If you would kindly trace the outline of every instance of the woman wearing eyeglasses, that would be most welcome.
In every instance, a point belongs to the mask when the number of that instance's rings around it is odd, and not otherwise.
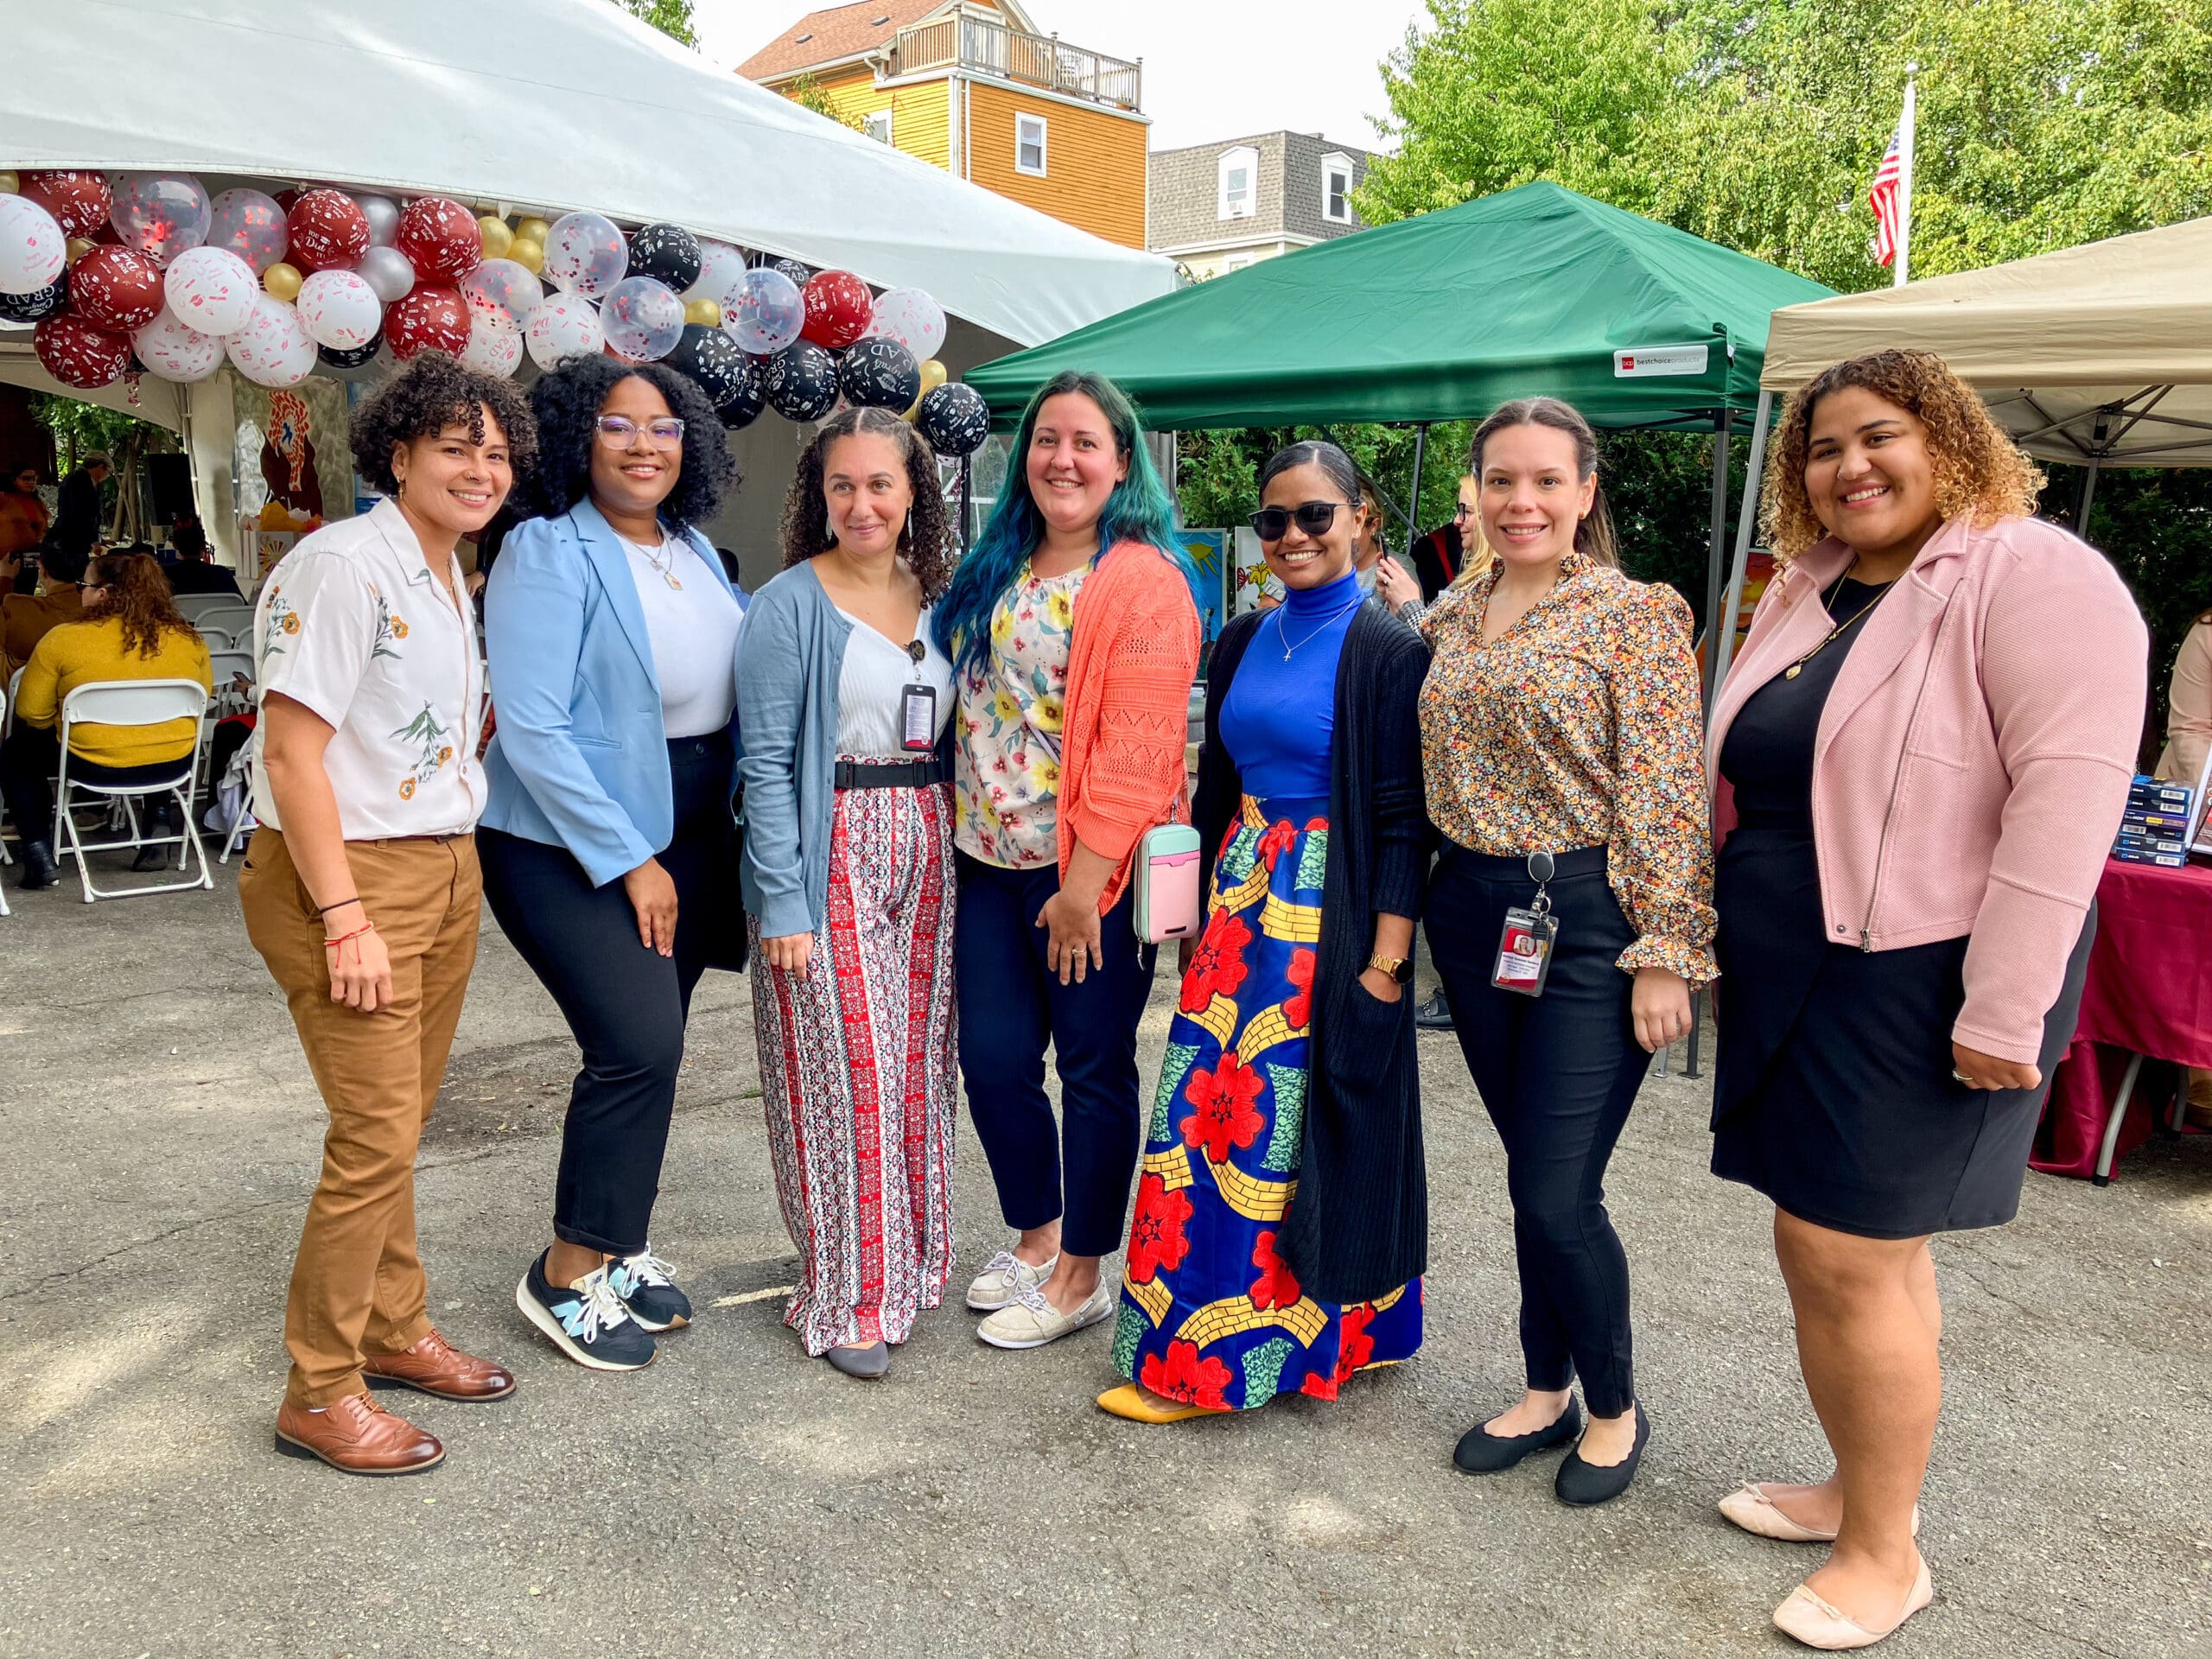
[[[1427,861],[1417,705],[1428,652],[1409,628],[1365,601],[1354,557],[1363,518],[1353,464],[1336,444],[1305,441],[1280,452],[1264,468],[1255,527],[1285,602],[1230,623],[1211,660],[1195,822],[1213,876],[1205,925],[1186,965],[1154,1101],[1126,1256],[1114,1359],[1128,1383],[1099,1397],[1108,1413],[1149,1424],[1260,1406],[1287,1391],[1332,1401],[1357,1371],[1406,1359],[1420,1346],[1427,1211],[1409,984],[1413,935]]]
[[[485,612],[497,732],[486,757],[491,798],[478,836],[486,897],[501,928],[559,1005],[582,1051],[567,1115],[554,1200],[554,1243],[531,1264],[515,1293],[518,1308],[569,1357],[596,1370],[635,1370],[655,1357],[655,1334],[688,1324],[691,1306],[648,1243],[693,989],[708,964],[741,955],[742,918],[734,893],[735,653],[743,604],[698,526],[712,519],[736,476],[717,417],[692,381],[664,367],[594,357],[563,364],[533,389],[541,450],[531,517],[509,532],[489,582]]]

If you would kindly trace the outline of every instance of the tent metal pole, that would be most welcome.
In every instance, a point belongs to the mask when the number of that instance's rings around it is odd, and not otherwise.
[[[1425,462],[1426,442],[1430,423],[1423,421],[1418,425],[1408,516],[1408,530],[1406,553],[1408,566],[1412,563],[1414,548],[1420,538],[1420,512],[1422,477]]]
[[[1722,614],[1723,583],[1726,567],[1728,495],[1728,469],[1732,422],[1730,410],[1724,404],[1714,428],[1711,499],[1711,517],[1706,613],[1707,626],[1706,705],[1710,709],[1718,660],[1716,626]]]
[[[1740,509],[1734,559],[1720,613],[1729,625],[1709,635],[1714,648],[1707,652],[1713,664],[1706,709],[1709,718],[1713,694],[1724,678],[1732,655],[1736,630],[1733,625],[1738,616],[1755,525],[1773,405],[1773,392],[1762,388],[1757,404],[1744,497]]]
[[[2100,459],[2093,455],[2086,465],[2085,474],[2075,517],[2074,533],[2085,540],[2099,472]]]

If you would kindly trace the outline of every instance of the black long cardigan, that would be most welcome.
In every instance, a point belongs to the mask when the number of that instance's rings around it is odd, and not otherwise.
[[[1349,1305],[1375,1299],[1421,1274],[1427,1268],[1427,1203],[1411,995],[1385,1004],[1357,982],[1371,952],[1377,912],[1419,918],[1432,832],[1425,810],[1417,703],[1430,652],[1413,630],[1375,605],[1362,605],[1348,625],[1335,683],[1328,842],[1311,1027],[1310,1077],[1305,1099],[1301,1166],[1296,1194],[1279,1228],[1277,1248],[1306,1290],[1320,1300]],[[1240,815],[1243,780],[1220,740],[1219,717],[1238,665],[1264,614],[1251,613],[1230,621],[1217,644],[1209,671],[1205,739],[1193,812],[1209,871]]]

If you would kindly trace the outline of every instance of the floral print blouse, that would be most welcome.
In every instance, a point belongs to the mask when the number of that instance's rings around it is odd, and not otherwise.
[[[1014,869],[1058,865],[1057,807],[1065,692],[1072,646],[1074,598],[1093,566],[1086,564],[1056,578],[1039,578],[1028,567],[994,607],[988,653],[960,676],[957,740],[955,746],[956,845],[981,861]]]
[[[1662,966],[1697,984],[1714,979],[1712,844],[1702,759],[1700,681],[1692,651],[1693,617],[1682,598],[1665,585],[1639,583],[1572,552],[1562,562],[1558,584],[1491,645],[1481,639],[1489,597],[1503,564],[1440,595],[1418,624],[1433,654],[1419,705],[1429,817],[1451,841],[1486,855],[1607,845],[1609,882],[1639,938],[1617,959],[1622,970]]]

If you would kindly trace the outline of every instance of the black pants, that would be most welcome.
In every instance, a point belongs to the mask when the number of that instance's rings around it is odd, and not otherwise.
[[[573,1084],[557,1174],[554,1215],[556,1236],[565,1242],[624,1256],[645,1249],[673,1107],[690,998],[722,928],[734,845],[728,815],[733,750],[726,735],[670,741],[676,829],[671,844],[656,856],[677,888],[675,955],[666,958],[640,943],[636,915],[620,878],[596,887],[566,849],[490,830],[477,832],[486,896],[500,928],[558,1004],[582,1049],[583,1064]]]
[[[959,1055],[971,1117],[990,1166],[1006,1224],[1020,1230],[1062,1219],[1062,1250],[1074,1255],[1104,1255],[1122,1247],[1129,1191],[1141,1148],[1136,1029],[1151,988],[1154,952],[1139,948],[1131,918],[1135,897],[1127,892],[1100,923],[1103,966],[1065,986],[1045,965],[1048,931],[1036,925],[1036,915],[1059,888],[1055,867],[1016,870],[984,863],[963,853],[957,856],[959,887],[955,955]],[[1057,1123],[1044,1084],[1046,1045],[1051,1045],[1060,1083],[1060,1121]]]
[[[1506,1150],[1521,1297],[1520,1331],[1529,1389],[1561,1391],[1580,1375],[1592,1414],[1617,1417],[1634,1404],[1628,1264],[1604,1204],[1604,1172],[1650,1060],[1633,1035],[1630,976],[1614,964],[1636,936],[1608,885],[1602,847],[1559,854],[1548,892],[1559,932],[1544,995],[1535,1000],[1490,984],[1507,908],[1530,904],[1537,889],[1520,857],[1490,857],[1448,845],[1433,874],[1424,908],[1427,937],[1470,1071]]]
[[[0,748],[0,794],[13,821],[20,842],[51,842],[56,823],[54,780],[60,761],[57,728],[19,721]],[[181,759],[149,765],[124,767],[102,766],[73,755],[70,769],[72,779],[120,788],[174,779],[181,764]],[[162,796],[171,811],[174,800]]]

